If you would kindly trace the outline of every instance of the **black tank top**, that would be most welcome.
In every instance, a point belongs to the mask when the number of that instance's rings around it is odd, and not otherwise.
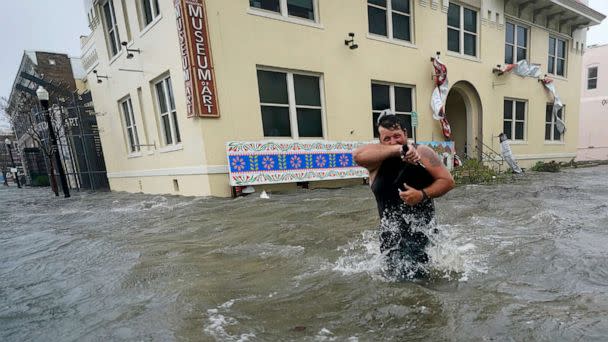
[[[409,212],[417,212],[426,216],[434,215],[434,206],[431,198],[414,206],[410,206],[404,203],[399,196],[398,188],[402,189],[405,182],[408,186],[419,190],[427,187],[434,182],[434,178],[424,167],[403,162],[398,156],[384,160],[380,167],[372,184],[371,188],[376,200],[380,217],[382,218],[387,212],[400,211],[404,209]]]

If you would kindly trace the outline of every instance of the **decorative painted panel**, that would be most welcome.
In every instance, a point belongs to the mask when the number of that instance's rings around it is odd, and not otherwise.
[[[234,141],[227,143],[227,155],[229,167],[230,185],[235,186],[300,182],[356,178],[365,178],[369,176],[366,169],[358,166],[354,162],[352,152],[356,147],[373,142],[299,141],[277,141],[243,142]],[[453,165],[454,142],[422,142],[435,150],[443,162]]]

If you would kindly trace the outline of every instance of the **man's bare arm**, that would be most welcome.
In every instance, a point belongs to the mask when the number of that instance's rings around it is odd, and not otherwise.
[[[427,195],[432,198],[439,197],[453,189],[455,184],[453,177],[438,157],[437,153],[427,146],[422,145],[417,147],[421,158],[421,161],[426,168],[428,172],[432,175],[435,180],[431,185],[424,189]]]
[[[367,144],[356,149],[353,153],[354,161],[359,165],[366,168],[371,172],[375,171],[381,164],[387,158],[400,156],[402,145],[391,145],[371,144]]]

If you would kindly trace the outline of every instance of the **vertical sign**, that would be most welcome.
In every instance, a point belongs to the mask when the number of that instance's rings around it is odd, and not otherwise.
[[[177,21],[177,25],[182,62],[182,67],[184,76],[188,117],[219,117],[219,112],[210,44],[209,40],[207,19],[205,9],[204,0],[174,0]]]

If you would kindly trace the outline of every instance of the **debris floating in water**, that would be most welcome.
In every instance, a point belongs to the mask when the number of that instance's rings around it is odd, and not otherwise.
[[[260,195],[260,198],[265,199],[269,199],[270,197],[264,189]]]

